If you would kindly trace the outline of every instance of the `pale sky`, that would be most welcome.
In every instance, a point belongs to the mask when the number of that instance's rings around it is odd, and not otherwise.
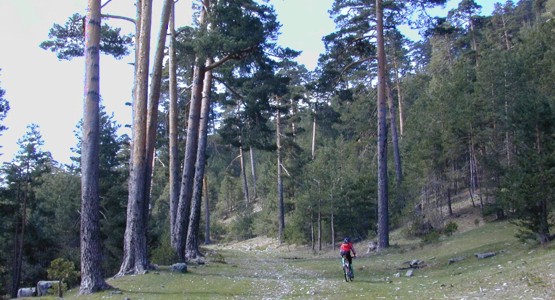
[[[75,146],[77,141],[74,132],[83,112],[84,63],[82,58],[59,62],[54,53],[39,48],[39,44],[48,39],[48,32],[54,23],[64,24],[73,13],[86,14],[86,0],[0,0],[0,37],[2,41],[0,48],[0,87],[6,91],[4,98],[8,100],[11,108],[3,124],[9,127],[0,137],[0,163],[11,161],[19,149],[17,142],[26,132],[27,125],[34,123],[38,124],[45,144],[43,150],[50,151],[56,161],[69,164],[71,152],[70,148]],[[272,0],[282,26],[282,34],[279,39],[280,45],[303,51],[298,61],[306,65],[309,70],[314,69],[319,55],[324,49],[321,38],[334,31],[334,25],[327,12],[334,0]],[[132,56],[118,60],[103,55],[100,62],[102,103],[107,109],[108,113],[114,112],[116,121],[121,125],[131,123],[131,108],[123,104],[131,99],[132,75]],[[134,0],[113,0],[103,9],[103,13],[134,17]],[[191,0],[180,0],[177,4],[177,27],[189,24]],[[157,37],[159,29],[158,19],[161,7],[154,6],[152,36]],[[500,0],[477,0],[483,6],[482,14],[490,15],[494,2],[505,2]],[[128,30],[132,30],[131,22],[112,20],[109,24]],[[450,0],[451,6],[456,5],[459,0]],[[161,6],[161,1],[155,0],[156,5]]]

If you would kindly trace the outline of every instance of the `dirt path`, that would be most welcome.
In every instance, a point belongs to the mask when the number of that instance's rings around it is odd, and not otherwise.
[[[323,275],[321,270],[314,270],[302,265],[305,259],[296,254],[303,251],[298,249],[293,250],[290,248],[281,248],[274,240],[266,238],[258,238],[244,242],[226,245],[222,245],[218,247],[221,250],[233,251],[243,253],[230,259],[229,263],[236,265],[238,269],[245,269],[247,273],[251,272],[252,276],[252,284],[255,286],[258,299],[289,299],[293,298],[306,299],[328,299],[322,294],[328,294],[332,291],[338,288],[340,284],[344,284],[339,275],[331,279]],[[337,271],[340,272],[339,266]]]

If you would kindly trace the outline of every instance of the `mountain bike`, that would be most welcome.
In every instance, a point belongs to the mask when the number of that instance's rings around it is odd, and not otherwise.
[[[342,257],[342,265],[344,277],[346,282],[352,281],[354,278],[354,276],[352,268],[352,264],[350,264],[348,260],[344,254]]]

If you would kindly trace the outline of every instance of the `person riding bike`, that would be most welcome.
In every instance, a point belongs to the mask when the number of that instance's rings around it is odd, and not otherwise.
[[[345,257],[348,261],[351,269],[351,277],[354,278],[354,273],[352,267],[352,258],[357,256],[356,255],[356,251],[350,238],[349,237],[345,237],[342,244],[340,246],[340,253],[341,257]],[[353,255],[352,257],[351,255],[351,251]]]

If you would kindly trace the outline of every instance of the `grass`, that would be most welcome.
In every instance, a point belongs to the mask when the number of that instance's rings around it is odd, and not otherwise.
[[[392,234],[392,247],[377,254],[363,255],[355,259],[355,281],[347,283],[343,280],[339,256],[333,250],[316,256],[301,247],[269,247],[258,245],[248,248],[235,248],[224,246],[210,246],[207,250],[209,263],[202,266],[189,266],[189,272],[185,274],[170,273],[166,266],[157,271],[138,276],[130,276],[108,281],[116,289],[85,296],[77,296],[75,291],[70,291],[65,295],[66,299],[290,299],[540,299],[555,299],[555,245],[552,243],[546,247],[531,246],[520,243],[514,236],[517,228],[507,222],[495,222],[454,234],[450,237],[442,237],[439,242],[422,246],[418,240],[402,240],[400,235]],[[427,266],[414,270],[413,277],[405,277],[404,262],[415,259],[423,260]],[[495,256],[479,260],[474,253],[495,252]],[[450,264],[448,260],[455,257],[464,258],[460,261]],[[359,254],[365,252],[364,245],[358,245]]]

